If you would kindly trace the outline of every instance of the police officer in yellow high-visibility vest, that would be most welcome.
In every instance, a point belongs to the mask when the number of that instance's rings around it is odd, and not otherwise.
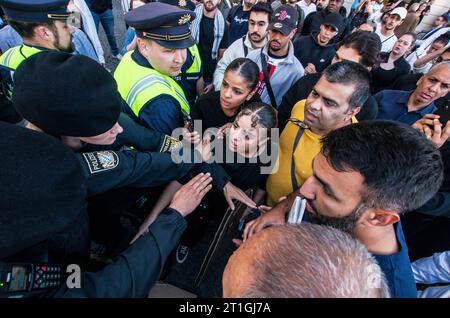
[[[43,50],[57,50],[69,52],[73,52],[72,37],[73,29],[66,24],[70,14],[67,10],[67,5],[70,0],[0,0],[0,5],[4,11],[8,22],[18,33],[22,38],[24,44],[10,49],[3,53],[0,57],[0,73],[3,89],[6,96],[11,98],[13,91],[13,73],[20,65],[25,60],[31,56]]]
[[[137,47],[134,51],[126,53],[116,70],[114,76],[117,82],[119,93],[126,102],[129,108],[125,111],[133,116],[140,123],[145,126],[170,135],[175,128],[182,127],[185,121],[189,119],[190,107],[182,88],[175,81],[172,77],[179,75],[186,60],[187,49],[195,44],[190,32],[189,22],[195,18],[194,12],[163,3],[156,2],[146,4],[125,14],[125,22],[136,29]]]

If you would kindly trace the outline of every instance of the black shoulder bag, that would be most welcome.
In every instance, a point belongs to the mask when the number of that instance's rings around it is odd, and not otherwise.
[[[263,53],[263,49],[261,49],[260,55],[261,59],[261,63],[262,69],[264,76],[264,81],[266,85],[267,90],[269,95],[272,107],[276,108],[277,110],[277,106],[276,99],[271,86],[267,68],[267,61],[265,56]]]

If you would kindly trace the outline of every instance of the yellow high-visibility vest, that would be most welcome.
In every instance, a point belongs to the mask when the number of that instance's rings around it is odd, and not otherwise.
[[[118,86],[118,90],[121,96],[126,102],[132,110],[134,114],[138,117],[143,106],[152,99],[160,95],[165,94],[172,96],[180,104],[181,110],[184,114],[190,115],[190,106],[181,87],[169,76],[163,74],[153,69],[139,65],[131,57],[132,52],[128,52],[124,56],[118,66],[114,74]]]
[[[36,48],[25,45],[21,45],[9,49],[4,53],[0,57],[0,65],[5,68],[9,69],[11,72],[11,77],[15,71],[23,61],[37,53],[41,52],[41,50]],[[11,97],[13,90],[12,83],[9,83],[7,90],[8,97]]]

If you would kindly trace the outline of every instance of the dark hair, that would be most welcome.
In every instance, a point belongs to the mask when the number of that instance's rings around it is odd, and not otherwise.
[[[26,22],[18,21],[11,19],[7,18],[6,20],[9,25],[23,38],[32,38],[34,35],[34,29],[39,26],[44,26],[50,29],[51,29],[52,32],[56,34],[57,30],[54,24],[54,20],[48,20],[45,22]]]
[[[390,121],[367,121],[361,123],[349,125],[331,132],[322,138],[322,153],[333,168],[338,171],[355,171],[361,174],[364,178],[365,189],[363,193],[363,203],[369,208],[391,209],[399,213],[413,210],[422,206],[438,191],[443,179],[443,164],[439,150],[422,134],[406,124]]]
[[[236,121],[241,117],[246,115],[251,116],[252,126],[260,125],[261,127],[269,129],[277,127],[277,114],[274,108],[264,103],[260,102],[252,102],[241,110],[236,117]]]
[[[441,43],[445,46],[449,42],[450,38],[449,36],[449,32],[446,33],[441,35],[434,40],[433,43]]]
[[[259,2],[255,4],[251,7],[250,14],[253,12],[263,12],[268,14],[268,22],[270,22],[271,17],[273,13],[273,11],[271,5],[268,3]]]
[[[252,91],[254,90],[259,80],[259,75],[260,73],[258,65],[253,61],[247,58],[237,58],[230,63],[226,68],[225,73],[230,71],[237,72],[245,81],[249,89]]]
[[[339,47],[343,46],[349,48],[356,50],[361,57],[359,63],[366,67],[372,67],[377,64],[382,45],[379,36],[374,33],[367,31],[356,31],[345,37],[343,41],[339,43]]]
[[[350,61],[340,61],[329,66],[324,70],[323,75],[328,82],[354,86],[354,91],[349,98],[348,101],[350,108],[362,107],[369,97],[370,95],[370,74],[367,69],[362,66],[361,64]]]
[[[410,48],[414,47],[415,43],[417,39],[417,34],[413,32],[407,32],[405,33],[401,36],[408,35],[412,37],[412,41],[410,47]]]
[[[450,15],[446,14],[442,14],[444,15],[439,16],[443,18],[446,23],[450,22],[449,21],[449,17]]]

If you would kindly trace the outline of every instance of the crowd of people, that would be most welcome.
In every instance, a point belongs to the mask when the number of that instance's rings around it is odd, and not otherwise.
[[[0,104],[0,184],[0,263],[80,264],[82,285],[74,289],[65,284],[43,290],[42,297],[146,297],[156,281],[167,279],[173,267],[197,256],[191,252],[203,240],[210,244],[209,221],[235,212],[238,201],[256,216],[241,226],[241,236],[229,238],[233,251],[223,251],[224,258],[212,275],[224,297],[364,297],[385,298],[450,297],[450,196],[449,191],[450,127],[450,12],[438,16],[431,29],[417,32],[434,1],[403,1],[355,0],[348,13],[343,0],[245,0],[236,4],[229,0],[121,0],[127,30],[121,47],[114,36],[113,0],[0,0]],[[303,222],[287,223],[299,197],[306,201]],[[103,48],[98,35],[100,22],[106,34],[110,50]],[[113,72],[104,64],[108,51],[119,64]],[[206,297],[193,286],[190,291]]]

